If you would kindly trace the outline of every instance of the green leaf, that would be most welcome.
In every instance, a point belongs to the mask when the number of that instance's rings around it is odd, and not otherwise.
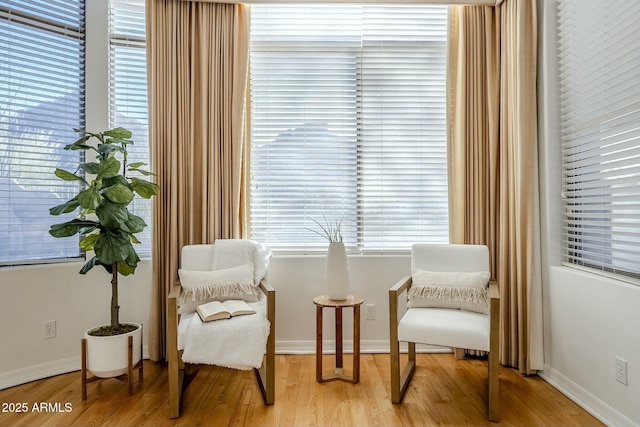
[[[125,178],[121,175],[116,175],[116,176],[105,178],[102,181],[102,188],[105,189],[109,187],[111,187],[117,184],[119,184],[127,187],[130,188],[130,185],[126,178]]]
[[[87,189],[80,192],[77,197],[80,204],[84,209],[95,210],[103,200],[102,196],[97,188],[92,186]]]
[[[142,162],[136,162],[131,164],[130,163],[128,170],[138,172],[146,176],[155,176],[155,174],[149,171],[140,169],[140,167],[146,165],[146,163]]]
[[[68,201],[63,204],[50,208],[49,211],[51,215],[58,215],[71,212],[77,209],[80,205],[76,196],[72,199]]]
[[[96,223],[92,221],[77,219],[72,220],[64,223],[52,225],[50,228],[49,233],[54,237],[68,237],[73,235],[79,232],[81,228],[86,227],[95,227]]]
[[[118,127],[111,130],[105,131],[103,134],[112,138],[121,139],[128,139],[132,137],[132,133],[128,130],[121,127]]]
[[[145,222],[142,218],[129,212],[128,213],[128,218],[126,224],[128,228],[130,233],[138,233],[142,231],[147,224]]]
[[[79,243],[79,247],[84,250],[87,251],[92,251],[94,248],[96,242],[100,235],[99,231],[98,233],[96,233],[90,234],[82,238]]]
[[[125,205],[113,203],[109,199],[104,199],[102,203],[96,208],[96,214],[98,217],[101,224],[107,228],[119,228],[127,225],[125,223],[128,219],[128,213]]]
[[[133,192],[126,186],[120,184],[116,184],[103,190],[102,193],[104,196],[114,203],[125,204],[129,203],[134,197]]]
[[[86,262],[82,268],[79,273],[81,274],[85,274],[93,268],[97,263],[97,257],[93,256],[90,260]]]
[[[140,169],[135,169],[135,171],[141,173],[142,175],[149,176],[154,176],[157,175],[152,172]]]
[[[79,234],[84,235],[90,234],[91,233],[97,229],[99,228],[99,226],[97,222],[89,226],[82,226],[79,231]]]
[[[84,143],[91,138],[91,135],[85,135],[77,140],[73,143],[65,146],[64,149],[67,150],[78,150],[82,149],[85,150],[93,148],[88,145]],[[79,131],[81,130],[73,129],[77,132],[82,133],[86,133],[83,131]]]
[[[129,237],[132,244],[140,244],[141,242],[139,241],[135,235],[131,234]]]
[[[98,174],[99,168],[99,164],[95,162],[89,162],[91,163],[86,163],[82,165],[81,166],[85,173],[94,174]]]
[[[116,151],[117,148],[109,144],[99,144],[97,148],[98,153],[99,153],[104,156],[105,155],[110,153]]]
[[[142,197],[148,199],[153,196],[157,194],[159,190],[159,186],[154,183],[136,178],[131,178],[131,185],[132,189]]]
[[[98,180],[115,176],[119,174],[121,164],[119,160],[114,157],[108,157],[101,162],[97,176]]]
[[[56,176],[66,181],[79,181],[85,184],[86,185],[88,185],[87,181],[84,178],[67,171],[59,168],[56,168],[55,173]]]
[[[135,252],[131,244],[127,235],[119,231],[108,230],[104,233],[101,233],[95,244],[94,248],[96,255],[100,261],[105,264],[113,264],[117,262],[125,261],[129,257],[131,252]]]
[[[85,144],[80,144],[76,142],[77,143],[67,145],[63,148],[66,150],[75,150],[73,151],[80,150],[88,150],[94,148],[90,146]]]
[[[136,266],[131,266],[125,262],[119,262],[117,265],[118,272],[124,276],[127,276],[132,274],[135,272]]]

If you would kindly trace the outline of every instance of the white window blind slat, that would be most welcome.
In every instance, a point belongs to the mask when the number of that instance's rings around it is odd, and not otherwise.
[[[0,265],[9,265],[79,258],[81,254],[77,239],[55,239],[48,234],[50,225],[73,218],[77,212],[58,217],[49,215],[49,209],[66,201],[77,194],[77,183],[61,181],[54,174],[56,167],[74,171],[81,160],[79,153],[66,151],[62,147],[78,139],[72,128],[83,128],[85,121],[85,64],[84,1],[2,0],[0,4]]]
[[[110,63],[109,84],[109,110],[111,127],[123,127],[131,131],[134,144],[128,147],[130,162],[142,162],[149,163],[148,113],[146,64],[145,21],[145,0],[109,0]],[[151,252],[152,235],[151,220],[152,200],[136,197],[128,207],[133,213],[143,218],[148,226],[137,236],[141,243],[135,247],[139,256],[149,256]],[[151,170],[149,165],[146,169]]]
[[[407,250],[415,242],[448,242],[448,216],[445,125],[446,7],[393,5],[252,5],[251,86],[252,122],[251,179],[251,236],[277,249],[325,249],[326,242],[308,229],[319,229],[312,220],[342,221],[343,239],[348,248],[364,251]]]
[[[640,277],[640,168],[640,77],[636,71],[640,61],[640,36],[638,32],[640,9],[636,1],[619,0],[586,6],[575,0],[562,0],[558,6],[558,34],[560,58],[560,81],[564,211],[563,240],[565,262],[569,265],[592,268],[610,275]]]

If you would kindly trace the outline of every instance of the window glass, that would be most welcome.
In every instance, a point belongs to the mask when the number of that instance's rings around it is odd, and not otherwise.
[[[80,153],[62,149],[78,138],[73,128],[85,128],[85,46],[84,1],[70,0],[65,1],[12,0],[0,2],[0,264],[18,264],[81,257],[77,239],[55,239],[47,233],[51,225],[72,218],[77,212],[57,217],[49,215],[49,208],[63,203],[77,194],[78,182],[64,182],[53,174],[57,167],[75,171],[82,160]]]
[[[443,6],[369,5],[308,5],[252,5],[251,41],[251,120],[252,128],[251,171],[251,223],[252,237],[279,249],[325,248],[326,242],[313,231],[321,231],[315,221],[341,223],[344,243],[352,249],[364,251],[407,250],[415,242],[448,242],[448,211],[446,155],[446,54],[447,8]]]

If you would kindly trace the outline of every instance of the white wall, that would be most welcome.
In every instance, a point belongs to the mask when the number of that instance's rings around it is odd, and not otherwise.
[[[640,322],[640,287],[562,266],[561,261],[561,235],[562,206],[560,196],[561,187],[560,140],[558,117],[557,57],[555,43],[555,19],[554,12],[557,0],[538,1],[539,15],[539,117],[542,238],[545,345],[545,368],[541,376],[578,402],[609,425],[640,425]],[[628,361],[628,386],[615,381],[615,359],[616,355]]]
[[[47,376],[80,369],[80,340],[86,329],[109,322],[110,276],[99,266],[84,276],[77,274],[83,263],[0,268],[0,285],[3,295],[0,306],[0,389]],[[315,349],[315,307],[312,301],[315,296],[325,293],[324,276],[325,256],[276,256],[271,265],[271,282],[277,291],[277,351],[283,353],[312,353]],[[362,309],[361,336],[363,352],[388,352],[388,289],[410,271],[410,256],[350,256],[350,292],[364,297],[366,304],[376,304],[376,320],[366,320]],[[151,261],[142,260],[134,276],[120,278],[121,320],[140,322],[147,327],[149,321],[151,280]],[[46,340],[42,338],[42,323],[48,320],[57,320],[57,337]],[[325,309],[324,338],[328,341],[334,337],[333,311]],[[352,339],[352,310],[345,310],[344,315],[344,339]],[[331,351],[333,344],[327,342],[325,348]],[[345,343],[345,350],[350,351],[350,343]]]
[[[316,309],[312,301],[314,297],[326,293],[324,281],[325,256],[277,256],[273,259],[270,274],[270,280],[277,292],[277,315],[276,346],[278,352],[313,352],[315,344]],[[405,275],[410,273],[410,256],[369,256],[349,256],[350,276],[350,293],[362,296],[365,300],[361,310],[361,344],[363,352],[389,352],[388,289]],[[326,340],[334,338],[334,324],[333,311],[325,308],[323,338]],[[352,336],[352,309],[344,310],[344,338],[350,340]],[[365,320],[364,304],[376,304],[376,320]],[[350,349],[350,345],[345,344],[345,349]],[[330,345],[325,349],[331,349]]]
[[[0,269],[0,290],[2,294],[0,305],[0,389],[48,376],[80,369],[80,340],[86,330],[109,322],[111,293],[110,276],[99,266],[84,276],[79,274],[82,263],[63,264],[22,267],[7,267]],[[135,275],[120,278],[120,292],[121,320],[142,323],[146,328],[149,319],[151,262],[144,259],[139,265]],[[55,339],[44,339],[42,335],[42,322],[55,319],[57,332]]]

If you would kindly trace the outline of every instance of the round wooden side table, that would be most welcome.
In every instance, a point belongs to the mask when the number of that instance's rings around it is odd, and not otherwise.
[[[360,306],[364,302],[363,298],[351,295],[348,295],[346,300],[330,300],[327,295],[322,295],[314,298],[313,302],[316,306],[316,380],[321,383],[329,381],[338,380],[354,383],[359,383],[360,353]],[[322,338],[323,330],[323,308],[334,308],[335,312],[335,339],[336,343],[335,360],[335,375],[323,378],[322,356],[323,356],[322,348],[323,342]],[[343,339],[342,310],[345,308],[353,307],[353,364],[351,376],[345,375],[343,371]]]

